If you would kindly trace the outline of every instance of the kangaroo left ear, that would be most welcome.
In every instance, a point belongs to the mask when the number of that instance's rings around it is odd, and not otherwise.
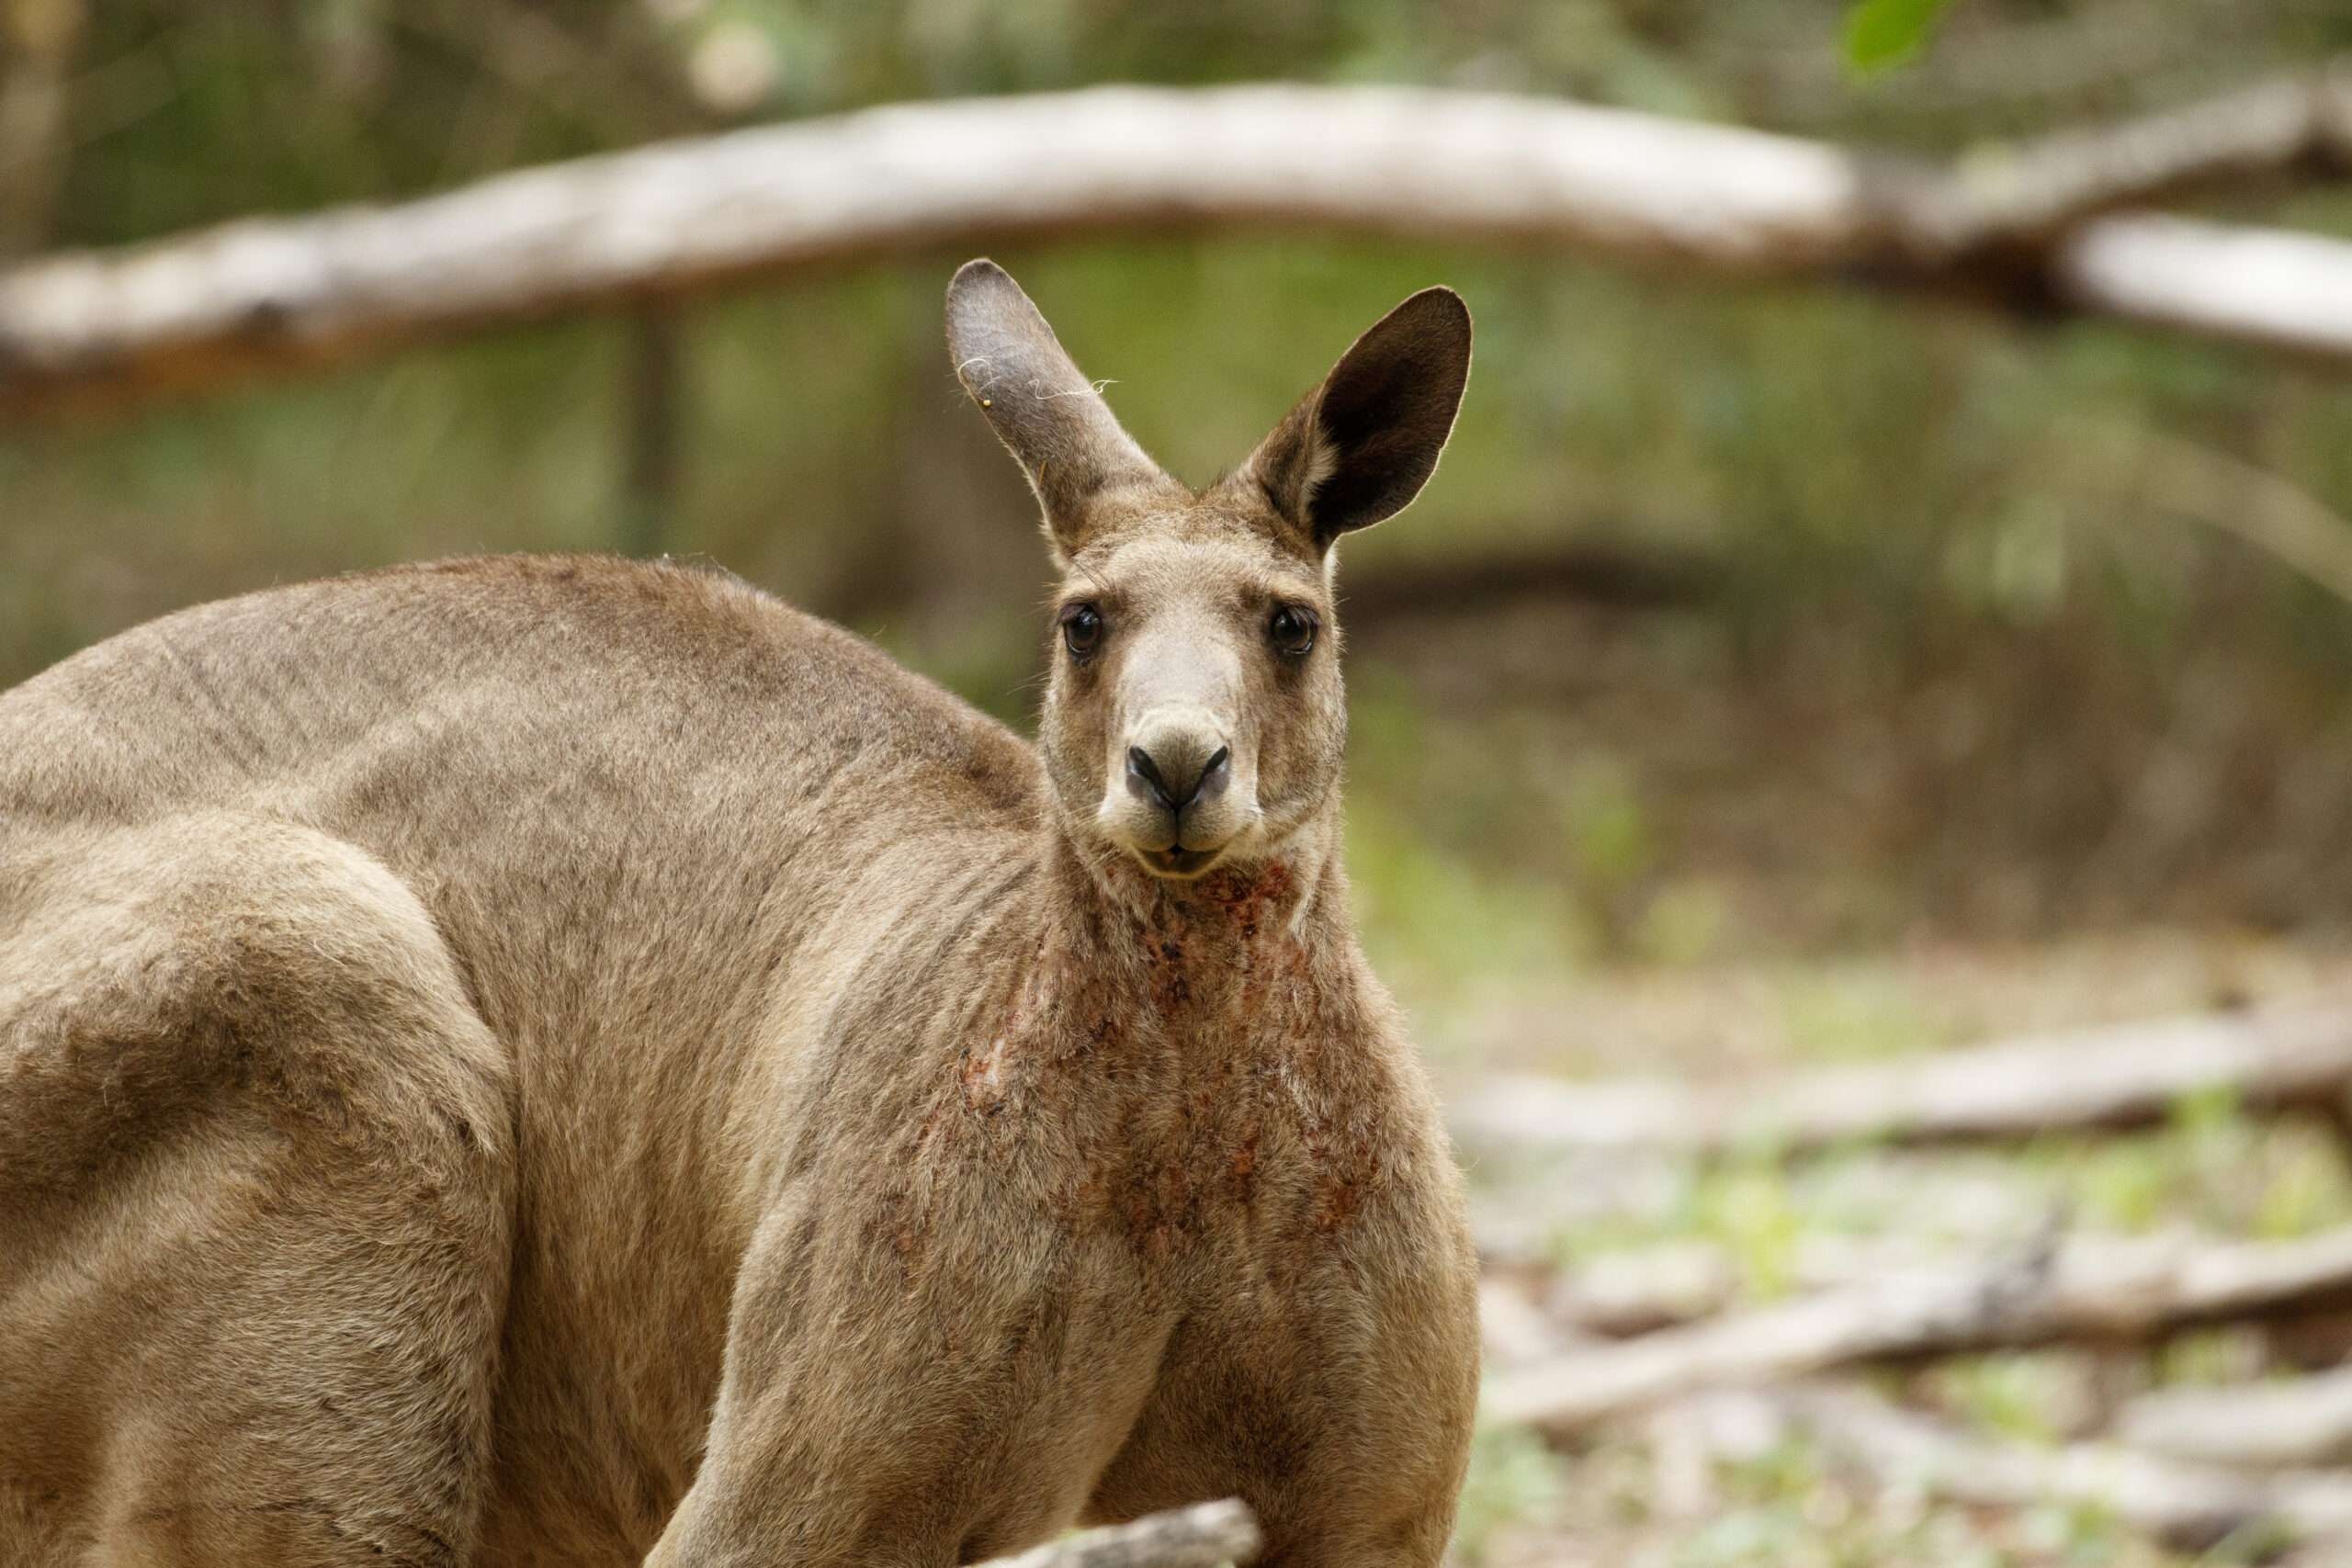
[[[1041,506],[1049,538],[1063,561],[1079,550],[1088,532],[1094,501],[1106,491],[1141,485],[1173,485],[1125,432],[1094,386],[1081,374],[1039,311],[1011,276],[984,257],[964,265],[950,283],[946,302],[947,338],[956,374],[1028,478]]]
[[[1364,333],[1338,362],[1319,388],[1299,402],[1251,456],[1240,473],[1256,480],[1280,514],[1307,536],[1317,551],[1327,550],[1339,535],[1380,522],[1408,505],[1433,472],[1453,427],[1470,370],[1473,321],[1464,301],[1450,288],[1432,288],[1411,296]]]

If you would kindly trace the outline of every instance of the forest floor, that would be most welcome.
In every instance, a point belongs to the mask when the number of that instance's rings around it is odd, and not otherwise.
[[[1406,1007],[1450,1100],[1494,1072],[1740,1085],[1816,1066],[1889,1061],[2021,1034],[2352,998],[2352,937],[2321,918],[2327,894],[2306,889],[2292,919],[2269,919],[2250,863],[2291,840],[2276,820],[2267,845],[2232,836],[2224,797],[2234,763],[2191,754],[2181,713],[2085,736],[2061,704],[2037,728],[1984,716],[2024,679],[2015,650],[1995,650],[1927,699],[1898,682],[1835,694],[1799,671],[1736,674],[1716,632],[1654,618],[1614,623],[1553,616],[1476,634],[1485,650],[1462,657],[1463,627],[1372,644],[1357,664],[1350,861],[1369,950]],[[1564,1189],[1578,1176],[1464,1153],[1482,1233],[1503,1229],[1565,1280],[1680,1255],[1730,1269],[1723,1312],[1792,1300],[1808,1258],[1822,1252],[1983,1256],[2052,1227],[2098,1235],[2290,1240],[2352,1223],[2352,1166],[2325,1119],[2254,1115],[2224,1094],[2191,1097],[2157,1125],[2124,1134],[2065,1131],[2000,1146],[1837,1148],[1805,1157],[1667,1158],[1607,1199]],[[2346,1561],[2260,1528],[2210,1540],[2161,1540],[2091,1502],[1979,1506],[1859,1472],[1840,1453],[1738,1399],[1689,1402],[1591,1426],[1564,1444],[1501,1426],[1482,1433],[1455,1557],[1488,1568],[1880,1568]],[[1963,1435],[2031,1455],[2097,1438],[2120,1403],[2158,1389],[2260,1383],[2323,1367],[2343,1344],[2334,1322],[2294,1338],[2252,1325],[2201,1328],[2144,1343],[1998,1350],[1852,1371],[1854,1385]],[[2169,800],[2050,783],[2053,772],[2132,773],[2126,756],[2066,754],[2070,744],[2134,752],[2176,777]],[[1490,1377],[1510,1371],[1510,1348],[1489,1340]]]
[[[1978,1254],[2024,1242],[2054,1220],[2099,1235],[2297,1238],[2352,1221],[2352,1173],[2332,1129],[2313,1122],[2248,1116],[2223,1099],[2183,1105],[2165,1124],[2125,1135],[2056,1133],[2015,1148],[1904,1151],[1860,1147],[1790,1163],[1764,1154],[1726,1163],[1671,1161],[1614,1201],[1582,1202],[1535,1174],[1469,1160],[1475,1212],[1483,1224],[1529,1232],[1567,1278],[1663,1258],[1728,1258],[1736,1280],[1724,1310],[1792,1300],[1804,1258],[1823,1247],[1916,1255]],[[2045,1031],[2276,1002],[2352,998],[2352,948],[2320,950],[2286,939],[2221,939],[2177,930],[2119,933],[2030,947],[1939,946],[1838,961],[1600,965],[1570,979],[1408,1002],[1451,1093],[1465,1093],[1487,1070],[1545,1071],[1574,1078],[1769,1079],[1777,1073]],[[1688,1441],[1688,1410],[1605,1423],[1564,1450],[1509,1428],[1484,1434],[1457,1538],[1457,1562],[1500,1568],[1980,1568],[2344,1561],[2324,1547],[2280,1558],[2276,1539],[2256,1533],[2188,1551],[2168,1550],[2093,1505],[1973,1507],[1858,1475],[1806,1436],[1769,1424],[1711,1452]],[[2261,1381],[2293,1371],[2290,1353],[2260,1327],[2227,1326],[2188,1333],[2152,1347],[2074,1347],[1970,1354],[1869,1376],[1877,1392],[1967,1433],[2034,1450],[2093,1435],[2121,1400],[2150,1390]]]

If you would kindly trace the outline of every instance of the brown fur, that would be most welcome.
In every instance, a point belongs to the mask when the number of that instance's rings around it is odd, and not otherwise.
[[[1419,1068],[1351,934],[1335,842],[1342,711],[1327,555],[1330,536],[1401,506],[1436,461],[1467,362],[1467,321],[1451,297],[1419,296],[1374,333],[1235,478],[1197,497],[1148,466],[1003,275],[976,263],[950,296],[958,366],[1037,483],[1073,594],[1103,605],[1103,646],[1081,664],[1058,641],[1038,749],[854,640],[718,574],[600,559],[469,559],[288,588],[172,615],[94,649],[0,698],[0,1565],[650,1562],[941,1568],[1022,1547],[1069,1526],[1235,1493],[1261,1510],[1274,1564],[1432,1564],[1449,1531],[1476,1392],[1473,1280],[1453,1174]],[[1173,757],[1224,743],[1230,775],[1170,818],[1119,771],[1136,734]],[[1311,607],[1323,635],[1301,660],[1265,645],[1270,604]]]

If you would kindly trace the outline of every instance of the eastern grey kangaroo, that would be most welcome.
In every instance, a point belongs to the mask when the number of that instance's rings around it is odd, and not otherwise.
[[[1434,469],[1467,378],[1471,321],[1451,291],[1418,293],[1367,332],[1232,475],[1196,493],[1145,457],[1003,270],[972,262],[946,300],[954,369],[1033,483],[1059,574],[1039,739],[1033,746],[854,637],[718,573],[602,558],[463,559],[277,589],[170,615],[89,649],[0,697],[0,1568],[359,1563],[944,1568],[1012,1551],[1071,1527],[1233,1494],[1253,1506],[1282,1568],[1428,1568],[1448,1538],[1476,1396],[1474,1271],[1453,1167],[1419,1063],[1352,934],[1337,842],[1344,718],[1333,544],[1405,507]]]

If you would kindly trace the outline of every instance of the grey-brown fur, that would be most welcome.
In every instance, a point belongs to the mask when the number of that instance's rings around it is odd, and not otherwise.
[[[1100,604],[1106,630],[1083,663],[1057,640],[1035,749],[854,638],[718,574],[602,559],[468,559],[282,589],[172,615],[98,646],[0,698],[0,1565],[650,1562],[940,1568],[1014,1549],[1069,1526],[1235,1493],[1260,1509],[1275,1564],[1431,1564],[1450,1528],[1476,1391],[1473,1280],[1455,1180],[1419,1067],[1351,935],[1336,844],[1341,715],[1328,540],[1403,504],[1436,459],[1467,364],[1468,321],[1452,297],[1419,296],[1351,353],[1346,420],[1321,420],[1315,393],[1235,477],[1198,496],[1149,468],[1003,275],[976,263],[950,293],[956,364],[1037,485],[1074,601]],[[1121,766],[1139,742],[1200,792],[1172,814]],[[1293,603],[1320,623],[1303,657],[1269,646],[1269,614]]]

